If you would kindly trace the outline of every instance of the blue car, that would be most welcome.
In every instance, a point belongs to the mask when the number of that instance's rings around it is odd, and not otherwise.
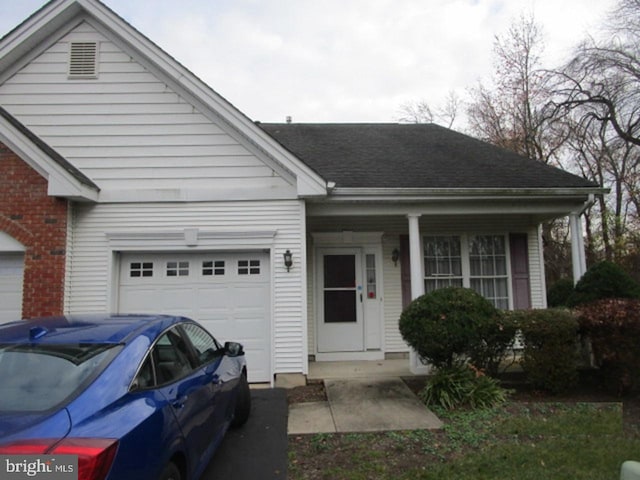
[[[223,346],[198,324],[190,319],[175,316],[105,315],[101,316],[71,316],[18,321],[0,326],[0,454],[17,454],[77,455],[78,459],[78,478],[90,480],[194,480],[199,478],[229,427],[242,425],[248,419],[251,406],[244,352],[241,344],[228,342]]]

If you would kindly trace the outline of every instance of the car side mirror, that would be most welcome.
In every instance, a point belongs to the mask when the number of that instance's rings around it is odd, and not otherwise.
[[[245,353],[241,344],[237,342],[225,342],[224,347],[225,354],[230,357],[243,356]]]

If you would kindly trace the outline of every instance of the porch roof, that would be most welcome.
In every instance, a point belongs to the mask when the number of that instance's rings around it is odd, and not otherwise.
[[[552,190],[561,189],[582,190],[586,193],[602,193],[602,189],[596,184],[570,173],[511,152],[449,129],[433,124],[301,124],[297,123],[285,124],[261,123],[261,127],[285,147],[321,175],[328,182],[335,182],[338,189],[507,189],[541,189]]]

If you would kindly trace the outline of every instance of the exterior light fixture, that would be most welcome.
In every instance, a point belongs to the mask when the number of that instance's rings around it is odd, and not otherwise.
[[[398,248],[394,248],[394,249],[392,252],[391,258],[394,264],[394,266],[397,266],[398,260],[399,260],[400,252]]]
[[[292,254],[288,248],[284,254],[283,253],[284,260],[284,264],[287,269],[287,272],[289,272],[291,267],[293,263],[292,258]]]

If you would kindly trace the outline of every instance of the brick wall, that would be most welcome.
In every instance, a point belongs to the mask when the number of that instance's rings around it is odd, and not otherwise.
[[[26,247],[24,273],[22,314],[25,318],[48,315],[63,314],[67,219],[68,200],[47,196],[47,180],[40,175],[4,145],[0,142],[0,230],[10,235]]]

